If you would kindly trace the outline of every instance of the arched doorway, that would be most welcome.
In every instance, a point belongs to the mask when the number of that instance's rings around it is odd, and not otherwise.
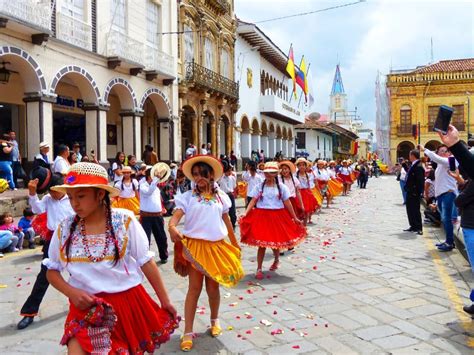
[[[409,157],[409,152],[415,148],[414,144],[412,142],[406,141],[402,141],[397,147],[397,160],[400,158],[408,159]]]
[[[430,140],[423,146],[426,148],[430,150],[431,151],[436,151],[437,149],[441,144],[442,143],[436,140]]]
[[[210,142],[211,146],[211,150],[216,152],[216,146],[215,148],[216,141],[213,139],[215,138],[212,131],[212,126],[215,125],[215,120],[214,116],[212,112],[208,110],[207,110],[203,112],[202,125],[202,136],[201,145],[204,144],[209,145]]]
[[[260,129],[259,124],[256,118],[255,117],[252,121],[252,130],[251,145],[251,149],[252,151],[256,151],[258,153],[260,150]]]
[[[247,116],[243,116],[241,120],[241,157],[244,158],[250,158],[251,156],[251,141],[250,124]]]
[[[197,119],[195,110],[190,106],[185,106],[182,108],[181,123],[181,154],[183,161],[185,157],[185,152],[189,144],[195,145],[199,153],[200,147],[197,147],[198,142],[197,141]]]
[[[268,129],[267,124],[265,120],[262,120],[261,127],[261,139],[260,146],[262,151],[263,149],[265,157],[268,157],[269,155],[268,140]]]
[[[231,140],[230,119],[225,115],[224,114],[221,118],[219,126],[219,135],[220,139],[219,144],[219,150],[220,154],[229,155],[231,150],[232,150],[231,144]]]

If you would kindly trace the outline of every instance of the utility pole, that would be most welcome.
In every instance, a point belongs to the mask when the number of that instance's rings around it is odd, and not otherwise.
[[[466,92],[467,98],[467,130],[466,128],[467,134],[467,139],[468,141],[471,137],[470,128],[470,97],[471,93],[470,92]]]

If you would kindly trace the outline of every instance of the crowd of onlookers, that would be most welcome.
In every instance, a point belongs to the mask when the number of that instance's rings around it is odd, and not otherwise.
[[[397,180],[399,181],[410,227],[404,231],[423,235],[423,227],[420,209],[421,204],[425,204],[424,217],[424,223],[443,227],[445,240],[435,245],[440,252],[449,252],[456,248],[454,236],[456,232],[462,230],[463,244],[466,250],[471,266],[474,272],[474,182],[474,140],[470,139],[467,144],[459,140],[459,132],[451,125],[446,135],[440,134],[441,144],[433,151],[420,145],[409,153],[409,160],[401,159],[396,165]],[[472,304],[463,308],[468,314],[474,314],[474,289],[470,296]],[[423,152],[425,157],[420,157]]]

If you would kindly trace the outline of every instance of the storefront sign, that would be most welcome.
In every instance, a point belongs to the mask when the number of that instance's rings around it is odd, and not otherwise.
[[[81,99],[77,99],[75,100],[71,97],[58,95],[56,101],[56,105],[73,109],[76,107],[79,108],[83,108],[84,104],[83,100]]]
[[[283,109],[293,113],[294,114],[298,116],[300,116],[300,111],[283,102],[282,103],[282,107]]]

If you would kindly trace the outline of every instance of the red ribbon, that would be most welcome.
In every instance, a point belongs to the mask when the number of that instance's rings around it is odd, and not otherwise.
[[[68,173],[65,179],[65,184],[68,185],[72,186],[77,185],[98,185],[100,184],[105,185],[109,184],[107,178],[102,177],[94,175],[77,174],[76,172],[71,172],[69,173]]]

